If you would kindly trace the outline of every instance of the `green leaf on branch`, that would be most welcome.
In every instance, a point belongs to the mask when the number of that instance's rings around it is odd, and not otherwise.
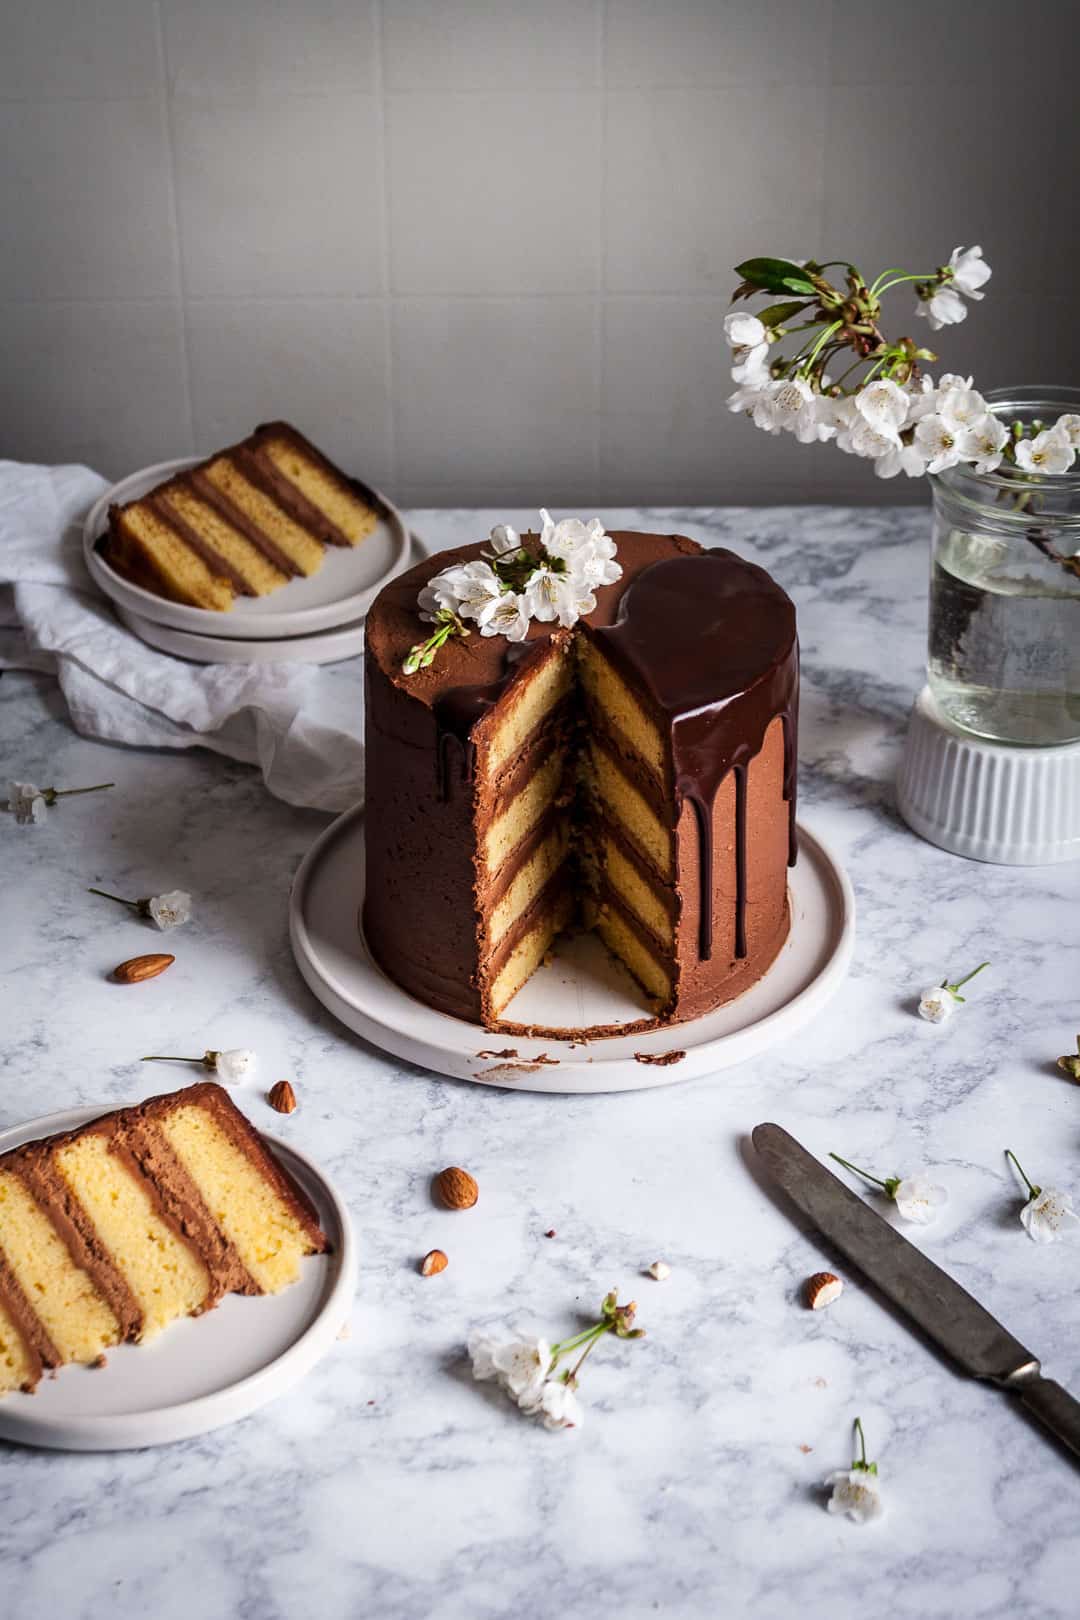
[[[792,261],[763,257],[746,260],[735,267],[735,273],[741,276],[745,282],[761,291],[777,294],[788,292],[813,296],[815,289],[802,267]]]
[[[812,306],[805,302],[792,301],[771,305],[758,312],[758,317],[766,327],[771,328],[786,324],[790,320]]]

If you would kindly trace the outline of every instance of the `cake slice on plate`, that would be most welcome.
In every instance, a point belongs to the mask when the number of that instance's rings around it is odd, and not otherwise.
[[[259,427],[250,437],[169,480],[133,502],[109,508],[109,531],[98,544],[102,556],[115,570],[135,584],[174,601],[216,611],[228,611],[237,595],[262,597],[296,577],[312,575],[322,564],[326,546],[356,547],[374,530],[379,514],[378,498],[355,479],[350,479],[288,423],[276,422]]]
[[[302,1257],[328,1248],[312,1204],[218,1084],[206,1082],[105,1115],[74,1131],[25,1144],[0,1156],[0,1393],[34,1389],[44,1370],[72,1362],[88,1364],[117,1342],[149,1340],[176,1318],[210,1310],[226,1292],[273,1294],[298,1279]]]

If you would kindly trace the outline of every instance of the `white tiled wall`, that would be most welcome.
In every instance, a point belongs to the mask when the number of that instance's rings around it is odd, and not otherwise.
[[[585,506],[742,501],[925,499],[920,485],[881,482],[833,449],[768,438],[730,415],[722,327],[736,261],[754,252],[851,256],[869,270],[900,262],[937,263],[959,242],[981,241],[996,271],[989,296],[963,327],[937,340],[948,369],[975,369],[982,384],[1078,380],[1080,328],[1075,296],[1077,132],[1070,79],[1076,8],[1063,0],[717,0],[10,0],[0,26],[0,457],[86,460],[110,474],[240,437],[270,415],[288,415],[339,460],[407,503]],[[895,326],[910,330],[910,301],[899,295]]]

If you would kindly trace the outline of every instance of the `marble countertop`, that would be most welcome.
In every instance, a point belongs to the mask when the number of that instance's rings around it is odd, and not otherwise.
[[[240,1424],[161,1451],[71,1456],[0,1445],[0,1613],[94,1620],[375,1616],[382,1620],[660,1614],[673,1620],[751,1614],[1024,1617],[1073,1616],[1080,1543],[1080,1475],[1000,1394],[956,1376],[852,1275],[841,1301],[819,1314],[801,1308],[799,1286],[827,1257],[754,1176],[745,1143],[753,1124],[775,1118],[820,1156],[832,1148],[884,1175],[929,1165],[952,1194],[941,1221],[913,1236],[1041,1356],[1047,1371],[1080,1392],[1080,1247],[1037,1247],[1024,1236],[1002,1149],[1011,1145],[1035,1179],[1080,1191],[1080,1095],[1053,1066],[1080,1026],[1080,868],[1008,869],[967,863],[920,842],[896,818],[892,781],[923,658],[928,515],[921,510],[784,509],[604,514],[610,526],[677,527],[710,543],[730,543],[772,569],[799,605],[804,675],[800,759],[801,814],[845,862],[859,898],[858,940],[849,983],[813,1025],[766,1056],[707,1080],[626,1095],[562,1098],[458,1084],[398,1063],[343,1030],[310,996],[291,960],[285,922],[290,877],[327,818],[270,799],[255,771],[198,750],[182,754],[103,747],[75,735],[56,685],[42,676],[6,673],[0,683],[4,773],[62,786],[114,779],[115,791],[64,803],[32,830],[0,817],[3,1126],[74,1104],[128,1102],[149,1090],[140,1052],[248,1045],[260,1052],[261,1080],[292,1079],[301,1107],[286,1121],[271,1113],[257,1084],[237,1096],[252,1118],[321,1160],[350,1200],[361,1244],[361,1276],[349,1335],[295,1391]],[[588,1419],[575,1433],[546,1433],[470,1377],[462,1352],[470,1328],[501,1322],[566,1334],[612,1285],[638,1298],[644,1342],[601,1345],[581,1386]],[[105,982],[116,961],[156,946],[157,933],[84,891],[91,882],[134,896],[182,886],[196,896],[197,920],[174,939],[175,968],[132,993]],[[888,1516],[866,1528],[825,1514],[822,1477],[849,1462],[856,1413],[879,1460]],[[953,1021],[935,1028],[914,1016],[920,986],[992,960]],[[434,1209],[428,1178],[444,1164],[462,1163],[479,1179],[482,1200],[468,1216]],[[412,512],[411,522],[433,548],[486,531],[497,514]],[[335,706],[361,689],[356,661],[323,672]],[[451,1256],[443,1276],[420,1278],[417,1258],[436,1245]],[[663,1284],[642,1275],[656,1257],[673,1268]]]

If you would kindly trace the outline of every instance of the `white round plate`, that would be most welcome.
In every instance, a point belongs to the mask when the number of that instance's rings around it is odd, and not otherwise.
[[[133,633],[150,646],[176,656],[201,663],[228,663],[261,664],[276,662],[299,662],[311,664],[326,664],[340,661],[362,654],[364,646],[364,621],[300,637],[257,641],[198,634],[157,624],[116,604],[115,609],[119,618]]]
[[[294,579],[268,596],[240,600],[226,613],[174,603],[120,577],[94,548],[107,526],[108,506],[135,500],[179,472],[200,464],[204,457],[186,457],[149,467],[123,480],[102,495],[86,517],[83,534],[84,557],[93,580],[115,603],[142,618],[180,630],[262,640],[303,635],[355,622],[364,614],[382,585],[400,569],[409,555],[410,540],[406,526],[395,508],[379,494],[384,510],[371,534],[356,548],[327,546],[322,567],[311,577]]]
[[[105,1368],[63,1367],[53,1379],[46,1373],[34,1394],[12,1393],[0,1399],[0,1439],[55,1449],[97,1451],[139,1448],[188,1438],[242,1419],[297,1384],[331,1347],[349,1314],[356,1281],[355,1246],[349,1214],[338,1192],[312,1162],[281,1140],[264,1135],[263,1140],[312,1199],[333,1252],[304,1260],[299,1281],[278,1295],[251,1297],[230,1295],[204,1316],[175,1322],[150,1344],[110,1347]],[[83,1108],[48,1115],[0,1133],[0,1154],[33,1139],[76,1128],[110,1110],[106,1107]]]
[[[851,884],[839,864],[805,826],[799,825],[799,858],[789,877],[792,931],[772,967],[755,986],[731,1003],[697,1020],[643,1032],[585,1040],[571,1038],[573,1032],[616,1023],[632,1023],[644,1017],[640,993],[594,935],[579,936],[536,972],[505,1010],[503,1023],[566,1029],[567,1039],[492,1032],[425,1007],[386,977],[370,957],[359,926],[364,884],[364,836],[361,806],[343,814],[318,838],[295,876],[290,901],[290,939],[299,970],[316,997],[351,1029],[391,1054],[453,1078],[547,1092],[584,1093],[645,1088],[708,1075],[762,1052],[801,1028],[831,997],[846,975],[854,948],[855,904]]]

